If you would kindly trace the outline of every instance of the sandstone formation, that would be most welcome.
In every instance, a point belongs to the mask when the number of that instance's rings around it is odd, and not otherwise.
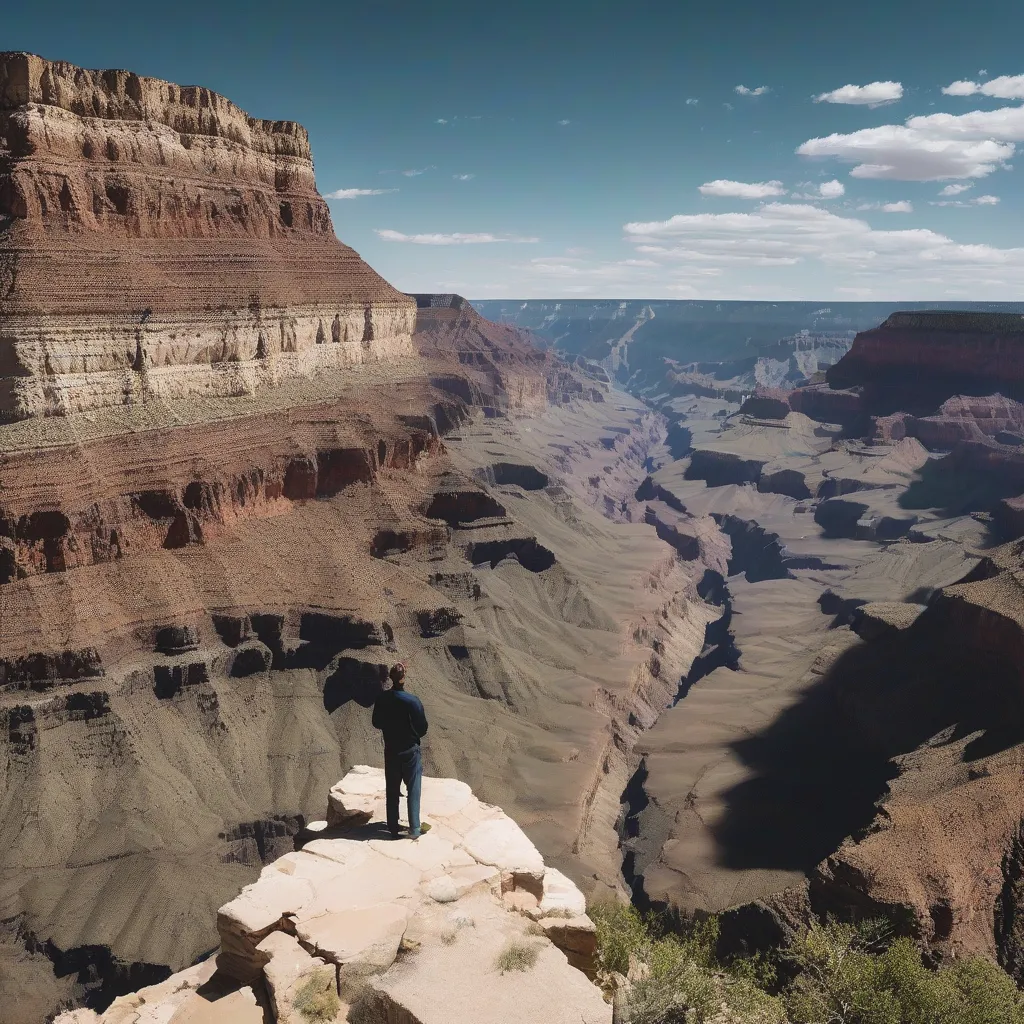
[[[1024,428],[1024,405],[998,394],[979,397],[957,394],[943,402],[932,415],[916,417],[903,412],[876,418],[876,433],[887,441],[909,436],[918,438],[928,449],[951,449],[958,441],[992,439],[998,443],[1024,443],[1021,433]]]
[[[150,396],[171,397],[244,395],[286,377],[410,355],[415,307],[335,237],[326,204],[316,191],[307,133],[296,123],[258,120],[206,88],[180,86],[122,71],[90,71],[23,53],[4,53],[0,63],[0,419],[59,414],[106,406],[139,404]]]
[[[616,825],[634,737],[657,718],[701,645],[704,625],[693,577],[647,524],[634,497],[658,419],[624,395],[598,403],[565,391],[556,362],[504,363],[498,372],[461,363],[456,355],[427,354],[401,371],[363,367],[228,400],[167,403],[7,425],[2,435],[4,581],[0,593],[5,773],[2,817],[5,948],[3,988],[30,984],[31,997],[7,1024],[25,1024],[73,998],[102,1009],[116,995],[181,968],[212,946],[212,910],[285,850],[301,823],[323,813],[320,794],[352,763],[382,763],[368,713],[384,665],[403,658],[431,716],[427,771],[463,777],[486,799],[504,804],[557,867],[610,893],[620,885]]]
[[[160,983],[116,999],[103,1014],[80,1010],[59,1016],[55,1024],[147,1024],[156,1020],[184,1024],[262,1024],[264,1007],[278,1024],[302,1024],[304,1000],[312,994],[333,1005],[330,1019],[368,1024],[447,1024],[454,1021],[501,1024],[511,1019],[538,1024],[611,1024],[612,1010],[585,972],[592,972],[597,937],[582,894],[563,874],[548,866],[518,826],[497,807],[479,802],[467,785],[454,779],[423,778],[423,815],[433,828],[418,841],[390,838],[386,830],[383,771],[358,765],[331,790],[329,817],[344,812],[346,825],[313,822],[297,839],[298,851],[286,854],[264,868],[259,879],[218,910],[219,954]],[[500,955],[512,943],[532,951],[533,961],[513,970],[503,969]]]
[[[32,1024],[60,1007],[104,1010],[114,998],[183,969],[215,945],[214,910],[292,848],[293,836],[322,811],[322,794],[355,763],[381,764],[380,742],[368,714],[386,666],[401,657],[430,714],[427,772],[463,778],[484,799],[505,807],[551,864],[593,892],[622,892],[617,829],[621,793],[634,769],[633,743],[671,701],[703,641],[707,612],[696,591],[702,566],[686,566],[645,519],[635,492],[665,434],[665,420],[632,397],[612,391],[599,368],[570,365],[536,347],[530,332],[484,320],[461,296],[401,296],[334,239],[300,128],[254,121],[212,93],[11,55],[3,59],[5,266],[17,269],[0,320],[6,422],[0,443],[0,989],[20,995],[0,1008],[2,1024]],[[292,944],[268,985],[291,991],[291,966],[305,962]],[[548,928],[574,957],[586,953],[562,919]],[[250,1014],[253,1000],[234,994],[235,1011]]]
[[[881,326],[858,334],[849,353],[827,371],[827,381],[832,388],[865,387],[867,401],[873,411],[886,413],[898,410],[930,412],[945,399],[956,394],[983,395],[998,393],[1014,398],[1024,396],[1024,316],[1012,313],[917,311],[892,313]]]

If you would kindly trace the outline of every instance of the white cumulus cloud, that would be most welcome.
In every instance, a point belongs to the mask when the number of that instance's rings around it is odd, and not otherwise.
[[[836,104],[863,105],[873,108],[898,101],[903,95],[903,88],[901,82],[889,81],[877,81],[864,85],[848,84],[829,92],[822,93],[814,97],[815,102],[824,102]]]
[[[978,196],[968,200],[943,200],[931,201],[929,205],[939,206],[943,207],[948,206],[957,207],[990,206],[999,204],[1001,200],[996,196],[987,194]]]
[[[828,199],[842,197],[845,193],[845,185],[836,179],[822,183],[818,187],[818,193],[823,198]]]
[[[944,94],[954,96],[964,96],[983,95],[995,98],[1017,100],[1024,99],[1024,75],[1004,76],[993,78],[983,83],[967,80],[961,80],[955,81],[941,90]],[[979,77],[988,73],[979,71]]]
[[[890,213],[909,213],[913,212],[913,207],[912,202],[905,200],[886,203],[872,202],[861,203],[857,207],[857,211],[877,210]]]
[[[857,178],[928,181],[955,178],[984,177],[1005,166],[1015,151],[1015,143],[1024,140],[1024,107],[1006,107],[990,111],[975,111],[960,115],[944,113],[911,117],[902,125],[886,125],[809,140],[797,148],[797,154],[810,157],[830,157],[854,164],[850,174]]]
[[[561,126],[565,126],[571,123],[571,119],[561,119],[556,123]]]
[[[555,256],[557,257],[535,257],[526,265],[519,266],[514,269],[550,278],[580,282],[579,289],[568,288],[569,291],[592,287],[583,282],[604,283],[607,288],[609,282],[622,283],[649,278],[648,269],[660,266],[657,262],[647,259],[630,259],[615,261],[593,261]]]
[[[372,196],[390,193],[399,191],[397,188],[379,189],[343,188],[325,194],[324,198],[329,199],[350,199],[365,196]]]
[[[375,229],[377,235],[384,241],[401,242],[425,245],[443,245],[480,244],[506,242],[523,243],[538,243],[540,238],[509,235],[498,235],[490,233],[431,233],[407,234],[390,229]]]
[[[1024,247],[1002,249],[988,244],[961,244],[938,232],[921,228],[877,230],[860,218],[837,214],[817,206],[788,203],[768,203],[751,213],[677,215],[663,221],[626,223],[625,236],[644,255],[680,261],[685,264],[780,266],[816,261],[850,275],[870,278],[875,275],[886,288],[923,280],[922,273],[959,287],[972,279],[987,283],[996,278],[1020,287],[1024,284]],[[859,286],[863,282],[851,281],[850,286]]]
[[[952,196],[960,194],[971,189],[973,186],[972,184],[954,183],[946,186],[938,193],[943,196]]]
[[[699,101],[695,98],[687,98],[685,102],[689,106],[697,105]]]
[[[453,179],[461,181],[467,181],[473,179],[476,175],[473,173],[462,173],[453,175]]]
[[[724,179],[717,179],[700,185],[698,190],[706,196],[754,199],[781,196],[787,194],[780,181],[776,180],[761,182],[748,183]]]
[[[753,89],[741,84],[734,87],[734,92],[740,95],[749,96],[760,96],[765,94],[770,91],[769,87],[764,85],[758,86]]]

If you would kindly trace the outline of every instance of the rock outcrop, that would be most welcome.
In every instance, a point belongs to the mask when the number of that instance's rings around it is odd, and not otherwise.
[[[952,449],[959,441],[992,439],[998,443],[1024,444],[1024,405],[998,394],[977,397],[957,394],[946,400],[932,415],[916,417],[906,413],[897,413],[875,419],[876,435],[885,440],[898,440],[904,437],[915,437],[929,449]]]
[[[335,237],[327,206],[316,190],[307,133],[294,122],[258,120],[208,89],[165,82],[122,71],[91,71],[24,53],[4,53],[0,63],[0,419],[59,414],[104,406],[137,404],[152,396],[171,398],[244,394],[294,375],[411,355],[415,307]]]
[[[864,387],[866,402],[873,412],[885,414],[900,409],[926,415],[952,395],[991,395],[997,393],[1016,399],[1024,398],[1024,315],[1007,313],[935,311],[893,312],[881,326],[858,334],[849,352],[826,372],[827,380],[832,388]]]
[[[513,1019],[529,1024],[610,1024],[613,1012],[587,974],[593,974],[597,935],[582,894],[564,875],[547,865],[520,827],[497,807],[479,802],[467,785],[454,779],[424,778],[422,810],[432,828],[418,840],[391,839],[386,830],[383,771],[358,765],[331,789],[327,821],[313,823],[296,838],[297,849],[266,865],[259,879],[217,912],[220,947],[217,955],[162,982],[117,999],[103,1014],[80,1010],[59,1016],[56,1024],[143,1024],[165,1020],[180,1024],[260,1024],[265,1006],[278,1024],[298,1024],[310,1018],[301,1011],[312,1002],[326,1009],[316,1019],[378,1024],[401,1021],[405,1024],[496,1024]]]

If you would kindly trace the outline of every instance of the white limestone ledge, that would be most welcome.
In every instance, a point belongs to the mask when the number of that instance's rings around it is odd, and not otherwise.
[[[358,765],[330,790],[327,820],[311,824],[302,837],[302,849],[280,857],[218,912],[219,955],[213,959],[114,1002],[103,1015],[83,1009],[59,1016],[54,1024],[263,1024],[264,1020],[300,1024],[307,1019],[296,1005],[301,993],[339,996],[337,1020],[363,1024],[566,1024],[610,1024],[613,1011],[591,979],[597,938],[581,892],[566,876],[548,866],[519,826],[498,807],[479,802],[467,785],[455,779],[423,778],[422,817],[432,828],[418,840],[392,839],[386,831],[383,771]],[[534,947],[537,959],[527,970],[500,972],[497,957],[511,941]]]

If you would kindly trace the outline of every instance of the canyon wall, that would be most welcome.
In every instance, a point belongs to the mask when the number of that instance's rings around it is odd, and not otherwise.
[[[620,885],[615,823],[635,737],[670,700],[704,633],[691,576],[652,530],[623,511],[661,434],[657,417],[529,348],[513,329],[485,323],[467,307],[458,318],[424,316],[415,357],[379,376],[369,367],[333,371],[244,397],[168,402],[8,424],[0,432],[0,563],[0,782],[1,986],[25,996],[0,1014],[4,1024],[26,1024],[71,1001],[102,1008],[115,996],[181,968],[216,944],[212,911],[285,850],[302,823],[318,815],[321,793],[353,762],[382,763],[368,708],[387,664],[402,658],[431,718],[427,770],[466,779],[487,800],[503,803],[551,860],[591,888],[613,891]]]
[[[241,395],[295,374],[410,356],[415,307],[335,237],[326,204],[316,191],[307,133],[294,122],[257,120],[207,88],[180,86],[122,71],[90,71],[23,53],[0,54],[0,418],[7,420],[140,402],[147,396],[171,397]]]
[[[816,917],[887,918],[895,934],[911,936],[935,963],[978,953],[997,959],[1019,981],[1024,978],[1020,774],[1024,746],[1024,707],[1021,702],[1021,541],[1021,516],[1024,453],[1018,388],[1019,315],[935,312],[891,317],[882,327],[863,333],[827,377],[791,389],[759,386],[738,362],[681,370],[671,362],[645,390],[679,442],[639,489],[648,519],[685,559],[708,567],[698,593],[720,613],[707,626],[704,649],[680,687],[679,698],[637,742],[641,761],[628,789],[622,829],[625,873],[637,901],[686,913],[720,911],[722,957],[783,946]],[[713,561],[714,540],[728,535],[727,563]]]
[[[862,385],[866,390],[866,397],[874,412],[889,413],[899,410],[929,413],[944,400],[956,394],[989,395],[998,392],[1013,398],[1024,397],[1024,317],[1017,313],[934,311],[893,312],[881,326],[858,334],[849,353],[826,372],[829,386],[839,389]]]
[[[461,296],[404,296],[334,237],[326,206],[315,190],[307,134],[294,123],[257,121],[211,91],[8,53],[0,58],[0,796],[0,979],[2,1024],[33,1024],[62,1007],[106,1008],[115,997],[184,968],[216,946],[215,909],[290,849],[304,824],[322,813],[322,794],[354,763],[383,763],[369,710],[388,664],[401,659],[428,709],[427,772],[470,782],[482,798],[507,808],[546,857],[591,890],[622,890],[616,824],[636,736],[657,719],[701,645],[704,620],[692,573],[643,520],[633,495],[665,431],[661,417],[608,387],[606,376],[539,351],[529,330],[487,321]]]

